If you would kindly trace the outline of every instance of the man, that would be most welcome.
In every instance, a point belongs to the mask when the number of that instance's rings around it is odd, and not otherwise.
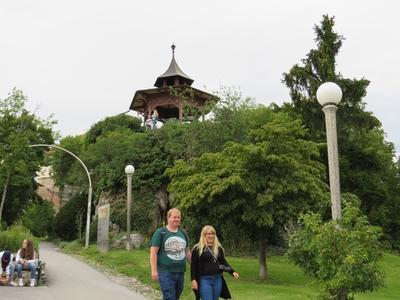
[[[15,282],[13,280],[14,271],[13,256],[11,252],[7,250],[0,252],[1,270],[1,277],[0,282],[5,282],[10,285],[15,286],[16,286]]]
[[[190,263],[191,259],[191,253],[189,249],[189,241],[187,233],[184,230],[180,229],[181,214],[179,210],[174,207],[167,212],[167,226],[157,229],[153,236],[151,241],[150,256],[151,274],[152,280],[159,281],[164,300],[178,300],[182,292],[183,288],[184,274],[186,267],[186,258]]]

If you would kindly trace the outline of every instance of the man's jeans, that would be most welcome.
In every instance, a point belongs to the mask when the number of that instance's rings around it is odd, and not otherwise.
[[[22,270],[30,270],[30,278],[33,279],[35,278],[36,270],[37,268],[35,263],[29,263],[27,267],[26,267],[19,263],[17,263],[16,266],[16,271],[18,275],[18,278],[22,278]]]
[[[200,277],[200,284],[199,288],[200,298],[203,300],[218,300],[221,293],[222,285],[222,279],[220,274],[217,275],[203,276]]]
[[[160,286],[163,295],[163,299],[166,300],[179,300],[179,298],[183,290],[184,274],[185,273],[179,273],[165,272],[160,271],[158,274]]]
[[[7,274],[7,275],[9,279],[9,283],[10,282],[13,280],[15,268],[14,264],[11,262],[10,261],[9,268],[9,272],[11,273]]]

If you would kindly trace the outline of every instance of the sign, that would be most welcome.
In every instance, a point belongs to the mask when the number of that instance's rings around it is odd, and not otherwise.
[[[110,205],[111,204],[107,203],[98,207],[98,219],[97,240],[97,247],[98,251],[103,252],[107,252],[109,249],[109,229],[110,209]]]

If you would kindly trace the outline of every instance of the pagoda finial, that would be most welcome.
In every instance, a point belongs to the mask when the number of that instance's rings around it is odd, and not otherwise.
[[[173,56],[174,58],[174,53],[176,46],[173,42],[171,46]]]

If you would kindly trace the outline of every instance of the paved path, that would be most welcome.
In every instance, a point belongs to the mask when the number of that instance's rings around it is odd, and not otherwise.
[[[111,281],[101,273],[84,263],[72,257],[57,251],[53,244],[45,242],[40,242],[40,256],[46,263],[46,287],[0,287],[0,299],[27,300],[108,300],[142,300],[147,299],[142,296],[128,289],[127,287],[119,285]]]

